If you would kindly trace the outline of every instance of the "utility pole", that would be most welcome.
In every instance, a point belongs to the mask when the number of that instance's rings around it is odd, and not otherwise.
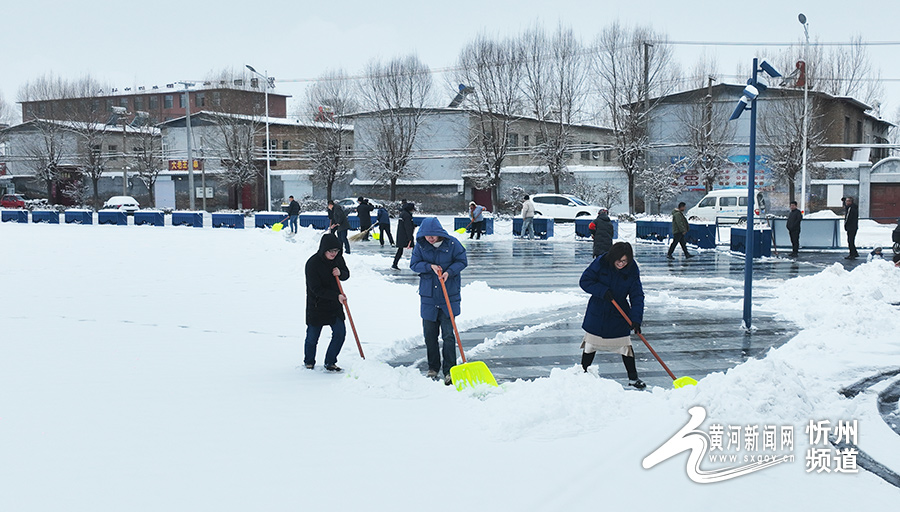
[[[809,88],[808,83],[808,62],[809,46],[808,25],[806,16],[800,12],[798,18],[804,29],[806,43],[804,49],[802,76],[804,80],[804,104],[803,123],[802,148],[801,196],[800,209],[802,214],[806,214],[806,194],[807,172],[807,153],[809,122],[808,103],[808,92]]]
[[[708,75],[708,89],[706,99],[704,126],[704,132],[703,137],[704,147],[703,158],[707,160],[706,164],[713,164],[710,162],[711,142],[712,112],[712,83],[716,78],[712,75]],[[707,193],[711,192],[711,183],[704,183]]]
[[[195,197],[196,191],[194,185],[193,160],[192,151],[192,138],[191,119],[190,100],[189,87],[194,84],[186,82],[181,82],[185,88],[186,127],[187,137],[187,160],[189,183],[189,208],[191,211],[195,210]]]

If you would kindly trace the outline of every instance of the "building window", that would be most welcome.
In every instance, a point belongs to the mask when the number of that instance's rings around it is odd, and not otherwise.
[[[857,121],[856,134],[856,143],[860,145],[863,141],[863,123],[862,119]]]
[[[588,141],[582,141],[581,144],[585,149],[580,152],[580,159],[584,161],[588,161],[592,159],[591,152],[589,148],[592,144]]]
[[[515,148],[519,146],[518,134],[511,132],[507,134],[507,143],[508,147],[513,148]]]
[[[845,116],[844,121],[844,127],[843,142],[846,144],[850,143],[850,133],[851,127],[850,129],[851,124],[849,116]]]
[[[290,141],[288,140],[284,140],[282,143],[282,150],[286,152],[290,150]]]
[[[523,147],[527,147],[526,148],[530,146],[530,139],[529,135],[523,135],[523,144],[522,142]]]
[[[127,109],[129,106],[129,98],[127,97],[121,97],[119,100],[119,106],[120,106]]]
[[[173,107],[173,95],[165,95],[164,98],[164,109],[172,109]]]
[[[153,111],[158,109],[158,97],[156,96],[150,96],[149,99],[149,110]]]
[[[92,99],[91,104],[91,112],[98,112],[100,109],[100,103],[99,99],[94,98],[96,99]]]
[[[135,97],[134,100],[134,107],[135,111],[142,110],[140,111],[144,110],[144,104],[143,97]]]
[[[114,144],[109,144],[107,147],[107,154],[109,155],[110,159],[110,160],[114,160],[118,157],[116,155],[118,150],[118,146]]]
[[[197,108],[198,107],[204,107],[205,105],[205,94],[203,93],[197,93],[196,96],[195,100]]]
[[[184,94],[179,94],[179,108],[184,109],[186,108],[186,100],[185,96],[189,94],[190,93],[186,93]]]
[[[212,93],[212,105],[215,106],[221,106],[221,93],[217,91]]]

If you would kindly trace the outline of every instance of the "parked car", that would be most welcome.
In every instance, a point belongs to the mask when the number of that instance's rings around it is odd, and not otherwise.
[[[584,217],[592,218],[596,216],[601,208],[600,206],[590,205],[581,199],[572,195],[547,193],[533,194],[531,197],[535,207],[535,214],[545,217],[551,217],[555,220],[573,220],[577,218]]]
[[[699,201],[697,205],[687,211],[688,220],[725,223],[737,223],[742,221],[746,222],[747,213],[748,189],[722,189],[712,191]],[[754,208],[754,216],[765,216],[766,203],[762,193],[757,192]]]
[[[130,196],[113,196],[104,203],[102,209],[106,210],[113,209],[127,212],[128,213],[132,213],[140,209],[140,206],[137,200]]]
[[[0,207],[7,208],[26,208],[26,200],[23,195],[17,194],[9,194],[3,195],[0,199]]]
[[[334,201],[343,208],[346,213],[355,213],[358,205],[357,197],[352,198],[345,198]],[[372,205],[377,209],[387,203],[383,201],[371,198],[367,198]]]

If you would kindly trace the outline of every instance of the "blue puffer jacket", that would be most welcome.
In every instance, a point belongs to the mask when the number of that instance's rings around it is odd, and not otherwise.
[[[448,234],[440,224],[437,218],[431,217],[423,220],[417,232],[416,244],[411,255],[410,268],[420,276],[419,291],[421,302],[421,317],[426,320],[437,321],[438,309],[446,310],[446,302],[438,276],[431,268],[431,264],[438,264],[449,276],[445,283],[454,315],[460,315],[461,289],[461,272],[467,265],[466,250],[458,240]],[[443,239],[438,248],[427,242],[424,236],[438,236]]]
[[[634,323],[642,323],[644,304],[644,298],[638,265],[633,261],[620,271],[606,262],[605,253],[594,260],[583,273],[579,283],[581,288],[591,295],[583,322],[582,327],[586,332],[605,338],[615,338],[628,335],[632,329],[612,303],[604,299],[607,290],[612,290],[614,299]]]

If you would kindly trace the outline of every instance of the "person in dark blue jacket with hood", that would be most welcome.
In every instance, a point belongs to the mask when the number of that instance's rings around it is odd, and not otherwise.
[[[445,385],[452,385],[450,370],[456,363],[456,342],[450,317],[440,281],[445,283],[454,316],[460,315],[461,291],[461,272],[467,265],[466,250],[458,240],[448,234],[434,216],[423,220],[418,230],[415,246],[411,255],[410,268],[419,275],[420,314],[423,320],[423,328],[430,378],[437,379],[438,372],[442,371]],[[438,347],[438,335],[439,329],[443,343],[440,351]]]
[[[630,335],[632,329],[637,333],[641,333],[641,325],[643,317],[644,297],[638,266],[634,259],[632,246],[626,242],[618,242],[612,246],[608,252],[597,257],[582,274],[579,284],[582,289],[591,295],[583,322],[582,327],[586,332],[582,345],[583,350],[582,363],[585,373],[593,361],[596,351],[603,350],[621,354],[627,372],[630,386],[643,390],[646,386],[638,377]],[[632,321],[631,327],[612,303],[613,299],[622,308]]]

